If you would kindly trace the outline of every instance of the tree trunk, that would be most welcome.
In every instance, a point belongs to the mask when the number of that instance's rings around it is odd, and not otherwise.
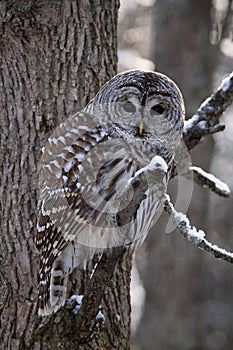
[[[165,228],[167,219],[166,218],[150,232],[148,248],[148,261],[143,274],[143,280],[146,292],[145,306],[141,324],[138,329],[138,338],[143,350],[152,349],[156,343],[156,349],[201,349],[204,342],[205,333],[204,316],[202,307],[204,297],[205,281],[203,265],[204,254],[196,249],[189,246],[187,242],[173,234],[161,238]],[[176,82],[184,95],[187,117],[191,116],[211,91],[212,81],[217,61],[217,48],[210,45],[209,36],[211,29],[211,21],[210,14],[212,1],[188,0],[171,1],[157,0],[155,5],[157,15],[154,21],[152,32],[155,36],[153,58],[157,70],[166,74]],[[195,186],[190,209],[188,214],[193,224],[202,229],[207,228],[208,199],[209,192]],[[213,143],[210,136],[200,148],[195,149],[192,159],[194,164],[203,167],[207,172],[211,162],[211,157],[213,150]]]
[[[0,77],[1,143],[0,154],[1,176],[0,188],[1,192],[0,281],[0,313],[1,317],[0,336],[2,349],[96,349],[129,349],[130,303],[129,290],[131,262],[131,256],[124,256],[119,262],[111,283],[106,288],[102,305],[105,321],[96,323],[88,340],[82,336],[82,331],[76,329],[76,317],[68,311],[59,312],[54,316],[42,319],[37,316],[37,288],[38,256],[34,243],[34,236],[37,214],[38,173],[37,168],[40,149],[53,128],[67,116],[84,106],[104,82],[116,73],[117,61],[117,13],[119,4],[117,0],[105,1],[101,0],[31,1],[0,1],[0,62],[1,68]],[[76,274],[75,279],[81,281],[83,276]]]

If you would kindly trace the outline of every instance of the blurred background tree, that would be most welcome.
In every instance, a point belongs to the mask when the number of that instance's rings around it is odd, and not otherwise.
[[[153,349],[160,350],[169,349],[202,350],[224,349],[229,350],[232,346],[233,303],[232,298],[233,283],[229,278],[233,268],[222,262],[214,260],[206,254],[190,246],[174,234],[167,236],[163,235],[167,221],[162,217],[149,236],[146,244],[137,254],[137,267],[140,272],[141,283],[135,270],[133,276],[134,289],[132,288],[134,349]],[[213,90],[219,83],[224,75],[233,69],[232,16],[232,1],[212,0],[203,1],[199,0],[148,0],[126,1],[121,2],[119,33],[119,65],[121,70],[137,68],[158,70],[166,74],[176,81],[184,96],[186,107],[186,119],[190,118],[200,104]],[[224,200],[204,189],[194,185],[192,201],[187,214],[196,226],[207,230],[209,239],[229,248],[233,246],[233,240],[230,235],[232,228],[232,199]],[[229,117],[232,109],[225,114],[226,131],[213,137],[207,137],[192,153],[192,163],[207,170],[211,170],[233,188],[232,141],[229,136],[233,129],[233,124]],[[175,193],[174,184],[171,184],[170,192]]]

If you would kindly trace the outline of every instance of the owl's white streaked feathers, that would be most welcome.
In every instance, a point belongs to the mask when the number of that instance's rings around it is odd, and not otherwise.
[[[41,163],[39,213],[37,229],[36,244],[41,254],[39,277],[39,314],[44,316],[55,312],[65,303],[67,279],[75,267],[85,267],[85,262],[104,249],[122,245],[135,246],[136,242],[142,242],[155,221],[160,204],[156,190],[148,185],[145,191],[145,199],[139,204],[135,218],[125,225],[119,224],[119,212],[128,208],[136,186],[140,186],[140,180],[133,182],[128,181],[139,174],[141,169],[147,167],[155,156],[161,156],[169,168],[162,184],[166,188],[176,147],[180,140],[183,127],[184,110],[182,97],[176,85],[167,77],[159,73],[136,70],[118,74],[106,83],[91,102],[81,111],[63,121],[50,136],[44,148]]]

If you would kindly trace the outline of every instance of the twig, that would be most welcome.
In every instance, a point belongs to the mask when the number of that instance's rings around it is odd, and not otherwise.
[[[214,93],[202,103],[198,110],[196,114],[186,122],[183,135],[183,139],[188,149],[189,150],[193,149],[199,142],[202,137],[211,134],[224,130],[225,126],[219,123],[219,119],[224,111],[232,104],[233,100],[233,72],[225,78],[215,93]]]
[[[229,252],[222,248],[221,248],[205,239],[205,233],[201,230],[197,230],[193,225],[192,227],[187,216],[182,213],[177,212],[174,208],[172,204],[168,195],[164,195],[164,208],[167,213],[170,214],[173,221],[175,225],[179,230],[182,235],[189,240],[192,244],[205,251],[208,252],[216,258],[221,259],[229,263],[233,263],[233,253]]]
[[[199,167],[194,166],[190,166],[192,167],[189,167],[189,170],[193,172],[193,180],[199,185],[205,187],[207,187],[220,196],[225,197],[229,197],[230,195],[230,190],[227,184],[218,179],[213,175],[205,171]]]

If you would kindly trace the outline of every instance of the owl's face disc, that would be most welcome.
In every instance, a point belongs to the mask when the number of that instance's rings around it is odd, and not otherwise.
[[[182,97],[178,88],[170,79],[165,76],[158,73],[150,72],[131,71],[117,75],[111,79],[99,92],[94,100],[87,106],[95,116],[97,122],[111,124],[115,126],[129,137],[145,139],[150,140],[150,142],[162,142],[169,148],[174,148],[178,142],[182,133],[184,117],[184,107]]]

